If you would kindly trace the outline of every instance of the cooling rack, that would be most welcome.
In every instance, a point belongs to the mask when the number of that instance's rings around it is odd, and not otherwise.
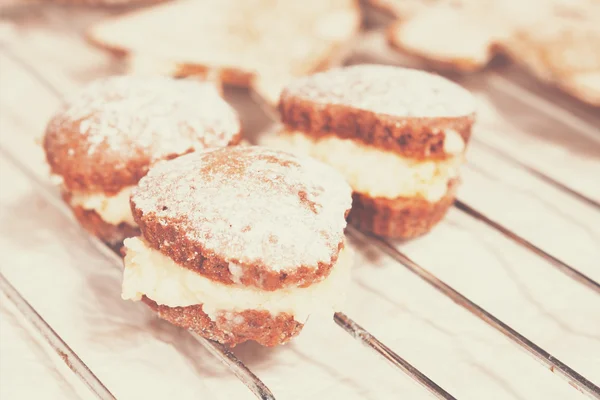
[[[383,302],[376,302],[375,297],[395,296],[387,302],[412,304],[410,289],[397,278],[401,268],[421,281],[432,287],[440,306],[425,325],[442,331],[443,311],[482,327],[473,330],[495,336],[491,343],[502,351],[487,358],[481,370],[513,368],[517,371],[527,371],[532,382],[545,382],[546,388],[530,388],[532,397],[548,397],[544,393],[555,393],[558,399],[578,393],[599,399],[600,357],[599,282],[598,254],[599,232],[590,228],[600,221],[600,210],[597,179],[600,134],[596,128],[593,112],[575,107],[556,92],[548,96],[521,84],[514,71],[505,70],[461,82],[491,104],[504,95],[510,103],[519,102],[520,113],[535,116],[534,129],[561,126],[571,142],[564,144],[569,150],[584,148],[592,161],[572,160],[574,174],[568,175],[553,164],[554,155],[539,136],[530,142],[502,136],[510,134],[528,136],[530,132],[520,131],[524,124],[513,126],[490,118],[477,128],[464,177],[465,185],[447,220],[426,238],[409,243],[399,243],[365,235],[351,228],[347,231],[352,244],[360,250],[360,269],[355,279],[365,292],[373,296],[373,305],[367,304],[369,297],[361,296],[359,308],[352,294],[348,309],[333,315],[334,322],[358,342],[426,389],[415,390],[415,397],[428,394],[445,399],[461,398],[475,393],[444,376],[435,364],[419,361],[416,353],[398,343],[415,336],[397,338],[389,333],[405,328],[393,320],[402,318]],[[108,376],[97,359],[92,363],[89,349],[81,350],[80,340],[70,340],[63,326],[56,330],[43,304],[30,302],[35,297],[30,283],[3,264],[0,286],[4,295],[33,329],[97,398],[122,398],[114,389],[121,385]],[[21,177],[47,206],[46,212],[60,214],[74,236],[82,236],[55,190],[45,177],[39,153],[30,144],[40,124],[28,125],[9,113],[1,127],[0,153],[3,169]],[[539,272],[539,282],[528,282],[532,306],[519,301],[511,302],[512,293],[500,282],[497,289],[510,305],[503,309],[480,292],[494,291],[494,282],[479,274],[468,284],[454,278],[451,267],[466,262],[485,272],[489,258],[476,256],[473,246],[492,246],[502,245],[492,250],[499,253],[510,248],[517,258],[506,255],[506,263]],[[3,42],[0,66],[9,65],[30,83],[20,87],[27,97],[46,96],[56,105],[65,92],[87,80],[73,73],[59,74],[60,63],[47,65],[34,58],[33,51],[40,48],[30,42],[24,46]],[[246,364],[261,365],[262,360],[253,360],[248,354],[257,350],[252,347],[233,352],[218,344],[194,335],[187,338],[182,334],[170,339],[185,343],[178,353],[194,353],[198,344],[216,358],[260,399],[279,398],[277,388],[294,384],[290,381],[266,385],[266,367],[255,373]],[[370,32],[346,62],[366,61],[405,64],[404,60],[372,45],[381,41],[380,32]],[[87,243],[81,251],[118,274],[120,258],[93,238],[80,238]],[[572,225],[583,225],[559,239],[530,229],[535,224],[522,224],[523,214],[511,215],[519,206],[537,215],[550,231]],[[578,307],[564,307],[565,312],[576,309],[589,319],[556,320],[557,307],[548,295],[570,300]],[[536,324],[523,322],[528,318],[541,320],[541,329],[565,331],[570,346],[558,346],[535,329]],[[370,396],[342,379],[342,384],[325,389],[321,396],[349,398],[348,389],[360,398]],[[378,360],[365,353],[369,367],[359,368],[362,380],[376,387],[380,383],[367,369],[379,370]],[[518,355],[510,355],[513,348],[519,348],[569,384],[555,383],[546,371]],[[378,274],[398,282],[398,292],[387,286],[367,286],[376,269],[382,269]],[[500,387],[510,383],[499,381],[497,389],[487,387],[484,392],[490,398],[519,397],[518,392],[502,391]],[[443,364],[446,354],[436,342],[428,342],[420,351],[430,350],[436,363]],[[471,349],[489,348],[478,343],[485,337],[458,331]],[[336,336],[329,344],[339,341],[344,353],[361,352],[361,347]],[[272,123],[267,118],[250,120],[251,131],[261,131]],[[81,54],[81,41],[60,41],[62,48]],[[401,392],[395,387],[372,398],[396,398],[411,392]],[[432,258],[431,253],[439,250],[445,257],[457,259],[440,267],[440,257]],[[229,382],[220,374],[210,383],[220,390]],[[302,391],[287,397],[306,398],[311,394],[307,380]],[[391,368],[385,374],[386,382],[404,377]],[[33,106],[27,110],[37,122],[45,120]],[[523,191],[539,192],[545,198],[530,200]],[[286,363],[274,352],[272,369]],[[342,369],[344,362],[339,353],[332,366]],[[376,338],[371,327],[381,320],[391,321],[378,326]],[[472,234],[485,236],[486,242],[473,242]],[[196,371],[189,379],[204,380],[201,372]],[[323,353],[303,357],[317,360],[327,356]],[[88,59],[81,68],[87,72],[93,63]],[[536,207],[558,208],[559,212],[551,213]],[[450,246],[439,248],[439,242],[454,241]],[[385,267],[371,258],[386,258]],[[464,258],[455,252],[472,251]],[[255,107],[248,113],[254,118],[257,112]],[[364,310],[355,319],[354,310]],[[561,221],[567,215],[575,221]],[[508,363],[501,359],[505,350]],[[572,180],[573,175],[582,178],[577,182]]]

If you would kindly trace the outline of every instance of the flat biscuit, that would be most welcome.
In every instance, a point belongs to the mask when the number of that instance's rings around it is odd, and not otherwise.
[[[497,52],[497,46],[510,31],[508,23],[501,17],[490,12],[490,6],[487,1],[475,1],[464,0],[455,2],[446,1],[424,5],[410,15],[394,23],[388,30],[388,40],[392,47],[416,57],[437,69],[470,72],[478,70],[486,66]]]
[[[323,66],[341,45],[353,37],[360,27],[360,10],[355,0],[310,0],[301,2],[285,0],[220,0],[182,0],[129,13],[101,22],[90,29],[88,36],[93,43],[121,54],[140,54],[146,57],[152,57],[174,66],[179,72],[197,69],[217,70],[222,81],[229,84],[248,86],[256,86],[257,91],[272,101],[278,97],[278,88],[292,77],[310,73]],[[173,21],[177,21],[177,29],[173,29]]]
[[[600,47],[600,4],[592,0],[563,1],[559,0],[520,1],[516,0],[496,1],[482,0],[445,0],[433,3],[429,1],[373,0],[379,8],[386,8],[401,18],[389,28],[387,36],[391,47],[416,57],[436,69],[472,72],[484,68],[496,54],[508,54],[512,60],[525,66],[539,79],[555,85],[576,98],[595,106],[600,106],[600,58],[598,51]]]

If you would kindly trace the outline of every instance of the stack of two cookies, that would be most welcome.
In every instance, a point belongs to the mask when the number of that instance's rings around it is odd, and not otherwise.
[[[441,220],[454,200],[459,180],[459,168],[462,164],[474,121],[475,103],[471,94],[463,88],[440,76],[416,70],[376,65],[360,65],[351,67],[335,69],[298,79],[283,91],[279,105],[282,123],[277,136],[269,141],[270,145],[311,156],[332,166],[342,173],[353,189],[353,205],[349,217],[350,222],[362,230],[386,237],[408,239],[424,234]]]
[[[134,217],[142,232],[142,237],[125,240],[126,255],[122,298],[145,301],[164,319],[214,340],[231,345],[250,340],[269,346],[285,343],[298,334],[310,314],[320,311],[330,315],[344,297],[350,274],[351,260],[344,241],[345,215],[351,204],[351,190],[337,172],[316,161],[258,147],[237,147],[184,156],[154,167],[134,191],[131,200]]]

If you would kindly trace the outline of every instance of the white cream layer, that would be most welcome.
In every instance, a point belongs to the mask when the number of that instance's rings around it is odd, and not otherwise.
[[[117,226],[121,223],[125,223],[131,226],[137,226],[133,218],[129,202],[132,190],[135,186],[129,186],[112,196],[108,196],[102,193],[94,193],[72,192],[70,201],[73,206],[79,206],[87,210],[93,210],[106,222]]]
[[[450,130],[445,133],[444,152],[455,155],[447,160],[416,160],[403,157],[396,153],[383,151],[373,146],[365,145],[353,140],[337,138],[331,135],[316,139],[301,132],[293,131],[285,131],[270,139],[265,144],[298,154],[308,155],[330,165],[342,173],[354,191],[373,197],[382,197],[392,199],[400,197],[422,197],[431,202],[436,202],[446,194],[448,182],[458,176],[459,168],[463,161],[462,153],[465,147],[463,139],[457,132]]]
[[[232,312],[248,310],[265,310],[274,315],[281,313],[290,313],[299,322],[305,322],[311,313],[323,312],[330,313],[344,300],[352,263],[351,250],[343,249],[336,264],[327,278],[306,288],[293,287],[272,291],[265,291],[248,286],[228,285],[213,281],[176,263],[168,257],[148,246],[140,237],[125,239],[126,255],[122,291],[122,299],[138,301],[144,295],[159,304],[173,307],[203,304],[203,310],[214,321],[220,312]]]

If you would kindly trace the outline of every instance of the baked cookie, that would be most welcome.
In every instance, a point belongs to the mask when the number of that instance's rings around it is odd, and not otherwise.
[[[525,2],[516,0],[497,1],[489,0],[372,0],[375,6],[385,9],[400,19],[388,29],[388,41],[393,48],[414,56],[434,68],[464,72],[476,71],[485,67],[496,54],[506,54],[514,61],[527,67],[535,76],[560,88],[577,98],[592,105],[600,106],[600,57],[597,50],[600,46],[600,3],[594,0],[534,0]]]
[[[576,98],[595,106],[600,106],[600,3],[596,2],[583,8],[555,8],[552,16],[517,30],[511,37],[502,44],[503,49],[516,62],[523,65],[537,77],[544,81],[555,85]]]
[[[508,36],[511,31],[509,19],[503,18],[504,13],[499,10],[493,13],[489,10],[500,8],[489,0],[447,0],[438,2],[416,1],[409,2],[415,8],[403,10],[407,13],[388,29],[388,40],[392,47],[401,51],[417,57],[426,63],[437,69],[471,72],[485,67],[498,51],[498,43]],[[419,7],[415,5],[422,3]]]
[[[474,119],[475,102],[468,91],[442,77],[417,70],[377,65],[359,65],[336,69],[297,79],[283,91],[279,107],[283,126],[277,136],[269,141],[270,145],[309,155],[331,165],[343,174],[354,190],[353,205],[348,220],[361,229],[379,235],[397,238],[411,238],[425,233],[442,218],[453,201],[464,151],[469,140]]]
[[[111,245],[118,245],[124,237],[134,236],[139,232],[130,210],[129,199],[131,190],[154,163],[194,151],[236,144],[241,138],[238,114],[220,97],[213,84],[159,77],[118,76],[94,81],[66,101],[65,105],[56,113],[47,126],[43,144],[52,175],[61,183],[64,198],[73,210],[76,217],[85,228]]]
[[[285,0],[220,0],[190,0],[172,2],[132,12],[103,21],[91,28],[88,35],[92,42],[115,53],[132,57],[152,58],[165,69],[179,75],[204,73],[208,70],[216,70],[225,84],[254,87],[267,100],[276,103],[282,86],[293,77],[308,74],[326,66],[359,30],[361,17],[359,8],[355,0],[310,0],[301,2]],[[173,21],[177,21],[177,29],[173,29]]]
[[[133,191],[131,205],[134,217],[142,232],[142,237],[125,239],[123,299],[145,300],[163,319],[209,338],[232,346],[250,339],[268,347],[284,343],[299,333],[309,314],[320,310],[331,311],[343,296],[351,265],[351,258],[344,244],[345,216],[351,205],[351,189],[338,172],[310,158],[299,158],[288,153],[252,146],[238,146],[191,154],[156,164]]]

